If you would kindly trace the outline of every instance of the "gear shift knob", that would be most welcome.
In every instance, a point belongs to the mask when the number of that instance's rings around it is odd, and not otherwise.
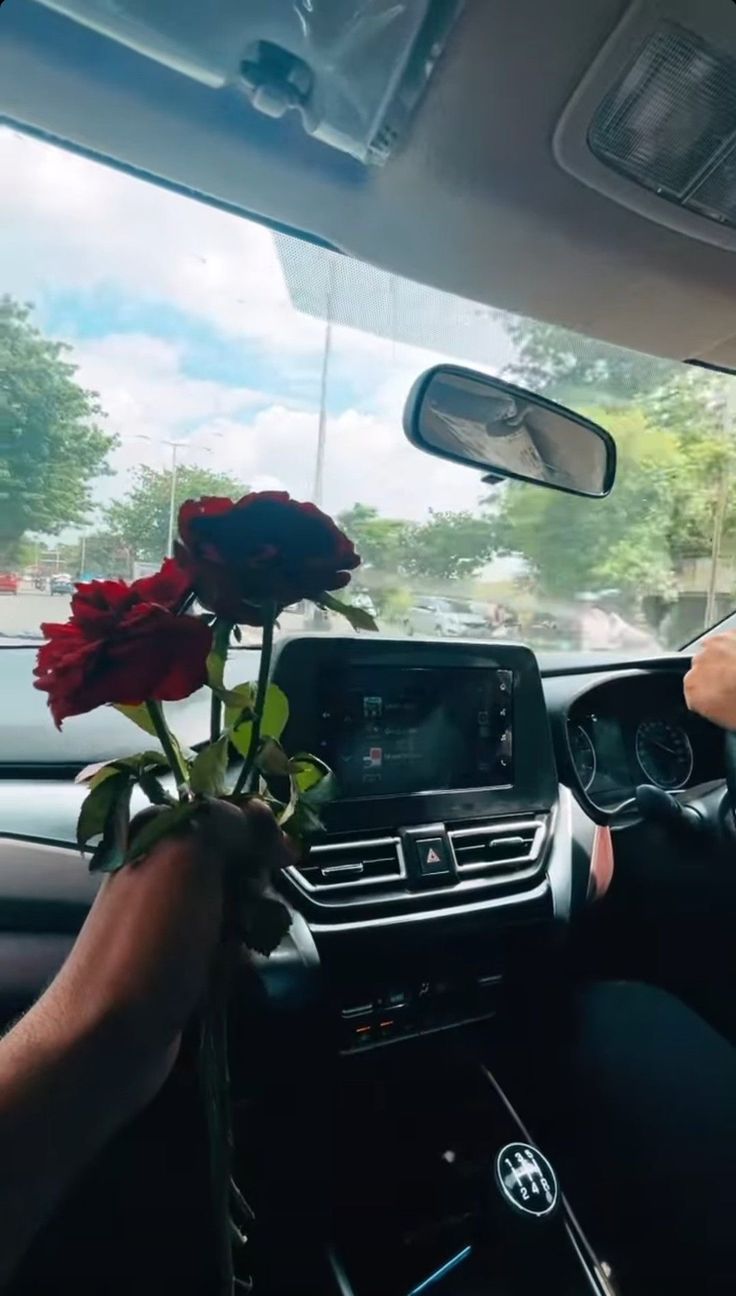
[[[569,1274],[569,1261],[560,1191],[556,1175],[549,1161],[536,1147],[526,1141],[515,1141],[502,1146],[493,1158],[487,1202],[478,1240],[480,1251],[485,1253],[489,1274],[503,1274],[507,1291],[514,1296],[537,1296],[543,1292],[577,1291],[577,1286],[565,1286],[562,1279]]]
[[[534,1147],[527,1143],[515,1142],[504,1145],[496,1155],[494,1163],[495,1184],[503,1200],[520,1219],[526,1218],[532,1225],[534,1220],[549,1219],[555,1215],[559,1206],[559,1188],[556,1176],[548,1160]]]

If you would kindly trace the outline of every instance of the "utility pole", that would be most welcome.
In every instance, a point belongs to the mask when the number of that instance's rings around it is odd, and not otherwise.
[[[83,532],[80,538],[80,546],[79,573],[80,577],[84,575],[86,563],[86,543],[87,537],[86,532]]]
[[[715,504],[710,567],[704,621],[705,628],[713,625],[717,618],[718,574],[719,561],[731,485],[734,417],[736,410],[736,385],[732,378],[727,380],[723,407],[721,436],[724,452]]]
[[[333,265],[330,259],[328,270],[326,305],[326,325],[321,369],[320,396],[315,467],[312,495],[312,502],[321,508],[323,498],[323,487],[325,452],[326,447],[327,397],[328,376],[332,342]]]

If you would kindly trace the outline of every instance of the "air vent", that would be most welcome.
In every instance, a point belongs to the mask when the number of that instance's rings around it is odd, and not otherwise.
[[[392,883],[406,875],[403,853],[400,840],[395,837],[383,837],[364,840],[324,844],[313,846],[306,862],[298,868],[293,867],[288,871],[305,890],[313,892],[368,886],[376,887]]]
[[[506,876],[527,868],[535,863],[539,856],[545,831],[544,820],[524,820],[463,827],[452,829],[448,834],[452,845],[459,876],[477,875]]]

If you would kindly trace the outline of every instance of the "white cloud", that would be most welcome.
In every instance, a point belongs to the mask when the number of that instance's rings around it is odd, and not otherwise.
[[[358,501],[376,506],[381,512],[399,517],[419,519],[426,517],[429,508],[442,509],[474,508],[482,489],[477,475],[428,456],[421,456],[398,432],[396,420],[349,409],[327,420],[323,505],[331,514],[340,512]],[[317,434],[317,417],[314,411],[298,411],[277,404],[257,412],[250,421],[231,425],[218,450],[218,459],[258,489],[279,487],[290,491],[296,498],[312,498]]]
[[[143,303],[163,300],[228,335],[278,340],[282,349],[311,352],[321,348],[323,328],[319,321],[296,313],[291,304],[271,232],[262,227],[6,129],[0,129],[0,172],[6,180],[3,195],[3,236],[0,259],[4,291],[38,299],[49,288],[86,291],[117,283]]]

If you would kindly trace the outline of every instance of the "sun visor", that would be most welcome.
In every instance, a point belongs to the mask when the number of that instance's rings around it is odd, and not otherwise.
[[[149,58],[214,89],[230,85],[240,89],[254,109],[273,118],[295,113],[309,135],[365,163],[383,164],[399,140],[428,81],[464,0],[248,0],[213,0],[207,5],[195,0],[61,0],[36,1]]]

